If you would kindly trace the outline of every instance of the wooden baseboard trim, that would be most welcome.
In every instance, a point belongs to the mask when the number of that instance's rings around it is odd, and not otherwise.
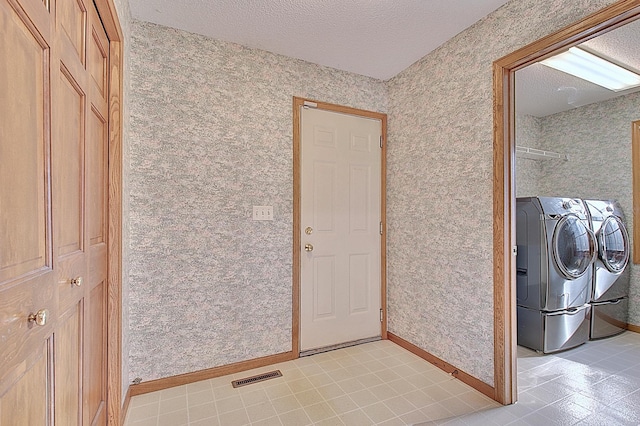
[[[121,411],[121,420],[120,424],[124,425],[125,423],[127,413],[128,409],[131,399],[131,387],[128,387],[124,399]]]
[[[131,385],[129,389],[132,397],[134,396],[195,382],[262,367],[299,358],[293,351],[279,354],[254,359],[212,368],[183,374],[149,381]]]
[[[636,333],[640,333],[640,326],[635,325],[631,324],[628,324],[627,327],[628,330]]]
[[[405,340],[390,332],[388,332],[388,339],[434,365],[482,393],[490,398],[495,400],[495,389],[482,381],[451,365],[439,358],[413,344]]]

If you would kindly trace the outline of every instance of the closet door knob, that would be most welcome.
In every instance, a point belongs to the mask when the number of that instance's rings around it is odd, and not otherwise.
[[[40,310],[34,314],[30,314],[28,317],[28,321],[31,323],[32,322],[39,326],[44,326],[46,323],[49,315],[49,311],[46,309],[42,309]]]
[[[310,252],[314,251],[312,250],[314,249],[312,244],[306,244],[305,247],[305,251]]]
[[[83,278],[82,276],[78,276],[78,277],[71,279],[71,285],[74,286],[80,287],[81,286],[83,282]]]

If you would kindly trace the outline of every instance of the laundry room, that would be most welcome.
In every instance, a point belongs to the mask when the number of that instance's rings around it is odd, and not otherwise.
[[[515,174],[517,204],[518,284],[518,343],[542,353],[553,353],[579,346],[586,342],[619,334],[625,327],[625,316],[631,330],[640,330],[640,266],[633,263],[633,193],[632,124],[640,119],[640,81],[631,83],[629,88],[608,88],[561,71],[550,61],[542,61],[517,71],[515,75],[516,91],[516,151]],[[569,53],[605,59],[637,73],[640,69],[640,53],[635,46],[640,38],[640,22],[627,24],[613,31],[582,43]],[[542,258],[542,275],[547,275],[549,284],[553,281],[552,272],[562,268],[562,259],[553,258],[553,245],[557,248],[559,243],[551,228],[562,224],[563,213],[574,215],[577,228],[570,232],[585,240],[572,245],[572,266],[577,270],[559,271],[564,288],[556,289],[543,289],[533,296],[525,294],[527,287],[530,293],[533,278],[526,267],[525,256]],[[599,283],[618,281],[624,288],[613,301],[619,302],[614,315],[595,304],[594,283],[589,275],[599,278]],[[560,321],[565,337],[554,334],[551,318],[536,319],[555,309],[569,309],[569,314],[575,317],[576,309],[587,305],[589,310],[580,314],[585,320]],[[599,232],[603,224],[616,235],[609,238],[609,257],[606,250],[605,231]],[[604,330],[592,322],[597,318],[609,318]],[[588,252],[593,244],[594,267],[585,267],[592,262]],[[539,306],[525,306],[527,297],[534,299]],[[545,298],[552,299],[557,306],[545,305]],[[583,259],[577,254],[582,244],[585,251]],[[522,224],[527,216],[536,224]],[[542,227],[545,234],[538,233],[533,227]],[[530,252],[536,243],[538,252],[534,255]],[[579,279],[583,281],[582,288],[576,289]],[[589,294],[584,301],[585,284]],[[531,236],[537,233],[538,243]]]

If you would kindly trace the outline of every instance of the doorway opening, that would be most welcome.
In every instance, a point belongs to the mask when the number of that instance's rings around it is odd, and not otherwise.
[[[614,4],[566,28],[518,50],[494,62],[494,265],[494,318],[495,340],[495,379],[496,401],[509,405],[517,400],[517,357],[515,284],[516,279],[515,256],[516,252],[515,237],[515,88],[514,75],[516,71],[552,56],[561,51],[620,27],[640,17],[640,7],[637,1],[628,1],[624,0]]]

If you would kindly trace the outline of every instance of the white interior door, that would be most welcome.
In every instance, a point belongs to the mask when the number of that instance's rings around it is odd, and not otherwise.
[[[380,310],[381,306],[380,284],[381,202],[381,124],[379,120],[312,108],[303,108],[301,114],[301,228],[300,349],[304,351],[381,335]]]

